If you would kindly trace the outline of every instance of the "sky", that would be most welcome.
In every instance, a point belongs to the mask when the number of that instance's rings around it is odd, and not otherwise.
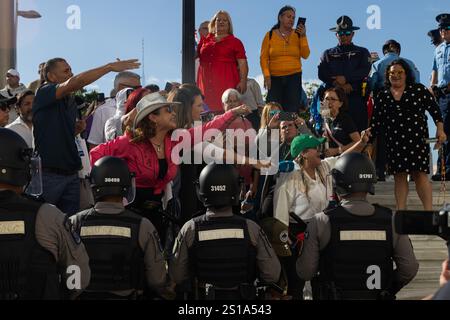
[[[142,58],[142,38],[145,42],[145,84],[155,83],[164,88],[166,81],[181,81],[181,37],[182,1],[167,0],[19,0],[19,10],[36,10],[42,15],[42,19],[34,20],[19,18],[18,29],[18,70],[22,76],[22,82],[26,84],[37,78],[38,63],[54,57],[64,57],[70,63],[75,74],[110,62],[116,59]],[[402,55],[414,61],[421,72],[422,82],[428,85],[433,56],[433,48],[426,33],[437,26],[435,18],[438,13],[450,11],[449,0],[377,0],[348,0],[344,1],[316,0],[293,1],[229,0],[224,1],[208,0],[196,0],[196,24],[209,19],[220,9],[228,11],[231,15],[236,36],[244,42],[250,67],[249,75],[260,80],[262,76],[259,61],[261,43],[265,34],[276,22],[278,10],[287,3],[297,8],[297,16],[307,17],[307,33],[312,55],[303,62],[303,80],[313,80],[317,78],[317,66],[321,54],[325,49],[335,46],[337,42],[334,34],[328,30],[335,25],[338,17],[344,14],[349,15],[361,30],[356,33],[354,43],[381,54],[381,47],[387,39],[394,38],[402,44]],[[108,95],[113,85],[114,74],[109,74],[90,86]],[[379,10],[380,25],[375,29],[368,29],[367,22],[373,15],[373,5]],[[73,7],[80,10],[79,25],[73,14]],[[141,75],[143,70],[136,70]]]

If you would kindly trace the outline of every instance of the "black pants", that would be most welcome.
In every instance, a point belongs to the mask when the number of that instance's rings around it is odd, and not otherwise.
[[[266,101],[267,103],[272,102],[276,102],[281,104],[284,111],[291,112],[299,112],[301,107],[302,85],[302,72],[291,75],[278,77],[272,76],[271,79],[271,88],[268,93]]]
[[[367,104],[366,99],[359,94],[355,92],[348,96],[349,106],[349,110],[348,114],[350,115],[360,133],[368,128],[368,119]]]

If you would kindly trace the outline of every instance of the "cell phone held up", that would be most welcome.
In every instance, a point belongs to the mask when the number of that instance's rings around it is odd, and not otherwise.
[[[279,121],[295,121],[297,119],[298,115],[296,113],[292,112],[283,112],[285,111],[281,112],[279,117]]]
[[[302,17],[299,17],[297,23],[297,28],[301,25],[305,26],[306,24],[306,18]]]

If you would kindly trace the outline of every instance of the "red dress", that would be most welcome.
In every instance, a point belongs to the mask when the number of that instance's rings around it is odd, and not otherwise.
[[[216,42],[214,34],[210,34],[201,40],[198,46],[197,51],[200,61],[197,83],[205,97],[205,102],[211,111],[218,112],[223,112],[223,108],[221,98],[224,91],[230,88],[236,88],[240,81],[237,59],[247,59],[244,47],[241,41],[232,35],[228,35],[220,41]]]

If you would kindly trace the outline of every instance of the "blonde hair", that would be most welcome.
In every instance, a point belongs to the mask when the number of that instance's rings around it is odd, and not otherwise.
[[[261,129],[265,129],[268,125],[270,121],[271,117],[270,116],[270,112],[272,109],[273,108],[277,108],[281,111],[283,111],[283,110],[282,106],[278,103],[274,102],[270,102],[265,105],[263,110],[262,112],[260,126]]]
[[[216,32],[216,22],[220,13],[226,16],[228,20],[229,24],[229,29],[228,33],[231,35],[233,35],[233,26],[230,14],[227,12],[223,10],[220,10],[214,15],[209,24],[209,33],[215,34]]]

